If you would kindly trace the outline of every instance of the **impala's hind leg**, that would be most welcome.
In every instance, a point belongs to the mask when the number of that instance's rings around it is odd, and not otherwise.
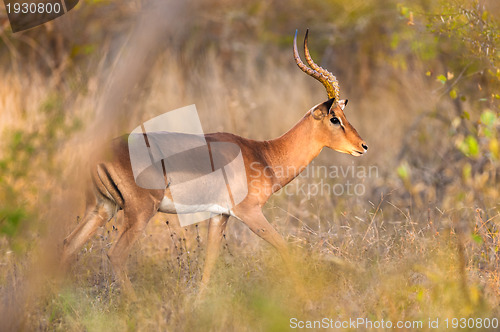
[[[103,225],[113,217],[116,211],[114,203],[106,199],[93,199],[88,206],[84,217],[82,221],[72,233],[64,239],[63,252],[61,262],[62,267],[66,266],[70,258],[86,243],[99,227]]]
[[[201,298],[205,290],[210,278],[210,276],[214,268],[215,264],[220,252],[221,242],[227,223],[229,216],[225,215],[220,215],[211,218],[209,222],[208,230],[207,251],[203,273],[202,278],[200,289],[198,297]]]
[[[156,213],[158,211],[152,206],[132,210],[128,209],[124,209],[124,216],[125,220],[124,225],[124,229],[108,253],[108,257],[112,265],[116,278],[121,285],[125,294],[135,299],[135,293],[127,274],[126,264],[131,248],[143,232],[149,221]]]

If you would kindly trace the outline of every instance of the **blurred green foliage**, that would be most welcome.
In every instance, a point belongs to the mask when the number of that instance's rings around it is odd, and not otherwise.
[[[41,116],[35,127],[23,128],[21,123],[19,127],[6,129],[2,134],[3,148],[0,160],[0,235],[6,236],[11,242],[12,249],[18,252],[26,247],[31,242],[25,240],[41,230],[40,218],[45,210],[44,206],[50,202],[50,193],[48,184],[60,175],[62,165],[58,165],[56,161],[56,154],[73,132],[81,128],[81,123],[77,118],[67,119],[61,98],[55,94],[46,98],[45,102],[40,107],[39,112]]]
[[[417,1],[398,4],[399,13],[406,21],[406,27],[391,31],[391,47],[398,51],[397,67],[404,70],[415,70],[407,67],[411,56],[419,58],[422,64],[422,74],[429,78],[429,84],[433,80],[441,83],[442,87],[435,90],[441,99],[427,115],[430,119],[435,118],[442,120],[442,125],[436,125],[436,129],[449,134],[445,137],[436,131],[426,135],[434,135],[427,145],[405,145],[406,152],[400,156],[405,159],[409,168],[422,169],[423,164],[437,171],[429,177],[437,180],[430,182],[421,178],[422,172],[411,172],[411,182],[415,185],[408,188],[412,196],[421,196],[416,202],[429,200],[423,186],[416,185],[423,182],[425,187],[433,186],[437,192],[466,192],[473,197],[466,204],[472,201],[484,208],[492,207],[487,202],[493,202],[498,198],[497,191],[499,175],[498,150],[498,132],[500,128],[498,117],[500,106],[498,95],[500,88],[500,27],[498,19],[498,7],[487,1],[470,0],[466,1],[443,0],[439,1]],[[427,154],[427,149],[438,149],[445,158],[430,160]],[[457,169],[463,169],[464,178],[454,178]],[[406,184],[410,182],[406,177],[401,175],[401,166],[396,171]],[[415,129],[423,135],[424,122]],[[410,48],[412,56],[402,51]]]

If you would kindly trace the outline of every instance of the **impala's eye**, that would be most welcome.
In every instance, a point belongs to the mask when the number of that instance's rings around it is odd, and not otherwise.
[[[333,117],[330,119],[331,123],[332,123],[336,125],[339,125],[340,124],[340,120],[336,117]]]

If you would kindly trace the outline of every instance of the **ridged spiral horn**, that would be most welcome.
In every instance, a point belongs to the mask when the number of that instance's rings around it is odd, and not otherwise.
[[[302,61],[298,52],[297,43],[297,35],[298,31],[296,30],[294,39],[293,52],[295,61],[299,68],[308,75],[313,77],[319,81],[323,84],[327,92],[329,98],[334,98],[337,102],[339,99],[339,86],[335,76],[326,70],[314,63],[310,55],[307,45],[308,30],[307,30],[304,41],[304,48],[306,59],[308,63],[312,68],[307,67]]]

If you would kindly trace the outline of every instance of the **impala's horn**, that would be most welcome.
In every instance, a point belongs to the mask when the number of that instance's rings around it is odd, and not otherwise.
[[[308,38],[308,30],[307,28],[304,40],[304,49],[305,57],[307,62],[311,68],[307,67],[300,58],[297,47],[297,35],[298,31],[296,29],[293,48],[294,58],[299,68],[304,72],[309,75],[313,77],[322,83],[327,90],[328,98],[335,98],[338,102],[339,98],[339,86],[338,82],[336,78],[333,74],[321,67],[316,64],[312,59],[309,52],[307,44]]]

